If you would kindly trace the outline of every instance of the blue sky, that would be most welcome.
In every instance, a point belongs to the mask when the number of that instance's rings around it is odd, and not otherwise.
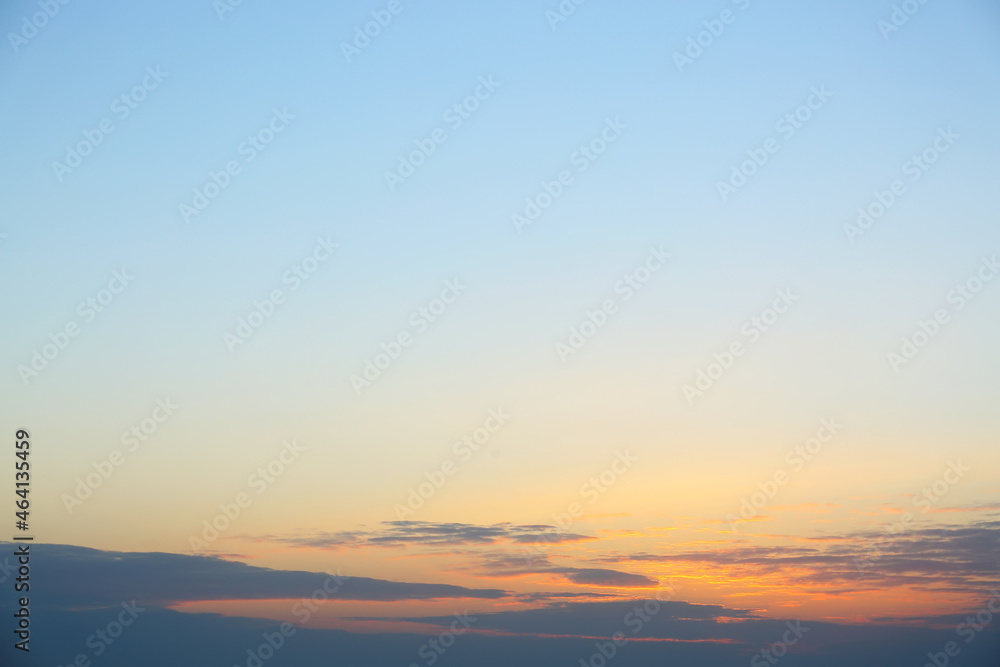
[[[379,4],[274,6],[245,3],[220,21],[210,5],[84,8],[70,3],[21,50],[5,54],[8,128],[5,138],[7,223],[3,272],[25,288],[10,293],[6,333],[15,367],[120,265],[139,275],[121,303],[94,325],[115,331],[72,349],[63,381],[97,382],[121,396],[157,393],[188,378],[210,384],[232,369],[216,343],[243,311],[326,233],[342,243],[342,253],[316,278],[323,288],[296,293],[279,320],[254,340],[279,367],[330,363],[332,371],[306,385],[338,396],[351,388],[342,379],[448,277],[460,276],[472,285],[466,305],[420,364],[435,364],[446,349],[465,350],[469,376],[535,373],[552,359],[551,345],[656,243],[668,246],[676,263],[618,320],[613,359],[633,357],[630,366],[659,365],[673,392],[778,287],[793,285],[808,296],[794,325],[801,360],[841,329],[829,356],[811,355],[821,374],[869,355],[872,365],[998,244],[989,176],[996,145],[997,10],[984,2],[926,6],[886,41],[875,25],[892,7],[859,2],[806,7],[789,3],[715,4],[587,3],[553,31],[546,19],[547,3],[518,2],[496,7],[410,4],[350,63],[339,48]],[[842,229],[944,126],[963,137],[875,228],[850,246]],[[629,125],[621,138],[533,225],[518,236],[509,220],[611,116]],[[287,128],[192,225],[183,225],[176,210],[268,120],[276,107],[296,115]],[[774,132],[775,122],[804,102],[812,86],[826,86],[834,96],[728,203],[718,199],[716,183]],[[444,125],[441,114],[492,74],[502,86],[393,194],[382,176],[418,140]],[[82,133],[112,114],[111,102],[141,81],[150,65],[169,75],[81,166],[59,183],[51,166]],[[671,56],[725,8],[736,18],[702,56],[679,74]],[[980,359],[996,359],[988,327],[962,323],[952,350],[975,348]],[[962,368],[963,378],[990,392],[975,363]],[[6,7],[6,24],[15,26],[32,5]],[[126,339],[136,358],[127,362],[115,353]],[[982,308],[969,310],[965,321],[990,317]],[[923,375],[928,391],[943,381]],[[468,335],[486,325],[494,335]],[[8,391],[22,384],[8,373]]]

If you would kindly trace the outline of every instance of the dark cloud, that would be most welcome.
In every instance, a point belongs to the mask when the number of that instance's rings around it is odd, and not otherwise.
[[[598,568],[557,568],[555,572],[562,574],[575,584],[610,587],[653,587],[658,585],[658,581],[645,576],[608,569]]]
[[[544,574],[558,575],[569,582],[580,585],[626,588],[641,587],[645,588],[658,586],[659,582],[646,576],[602,568],[585,568],[561,566],[552,563],[548,555],[534,552],[526,552],[522,554],[492,553],[481,554],[478,559],[479,565],[470,569],[478,575],[500,578],[518,577],[527,575]]]
[[[954,625],[944,627],[910,624],[842,624],[801,619],[765,619],[752,611],[677,601],[644,598],[609,602],[571,602],[535,609],[478,614],[475,625],[479,631],[565,640],[572,638],[590,639],[588,651],[581,655],[566,654],[554,665],[578,665],[593,653],[595,640],[606,640],[618,632],[629,641],[622,653],[605,664],[617,666],[662,664],[701,665],[713,667],[751,664],[752,655],[778,642],[796,639],[779,664],[789,667],[923,665],[929,651],[940,652],[945,644],[957,638]],[[963,659],[978,667],[994,667],[1000,644],[1000,632],[993,626],[977,640],[975,655],[963,647]],[[421,618],[426,623],[446,628],[452,617]],[[639,646],[647,647],[650,652],[640,659]],[[518,664],[541,665],[549,663],[530,661]],[[760,659],[759,664],[775,664]]]
[[[826,667],[924,664],[928,652],[939,652],[958,637],[954,627],[945,627],[959,616],[856,625],[763,618],[749,610],[671,600],[641,599],[575,602],[565,594],[549,594],[545,608],[485,613],[476,611],[475,600],[456,601],[456,609],[473,617],[472,632],[457,637],[439,664],[484,667],[574,665],[587,661],[619,631],[629,642],[615,651],[614,667],[678,664],[718,667],[748,664],[754,654],[789,636],[794,627],[803,634],[780,663],[788,667]],[[264,645],[266,632],[274,637],[280,621],[226,617],[215,614],[178,613],[155,607],[150,603],[206,599],[299,598],[322,586],[328,574],[272,570],[209,558],[180,555],[107,552],[70,546],[32,545],[32,623],[39,629],[30,664],[70,664],[77,654],[88,652],[87,638],[119,617],[121,601],[134,599],[149,606],[99,658],[105,667],[246,664],[248,650]],[[274,667],[335,662],[380,667],[425,662],[420,650],[452,623],[453,617],[386,617],[410,622],[415,634],[389,633],[357,634],[343,631],[298,628],[266,664]],[[404,600],[431,597],[518,597],[500,591],[348,578],[338,596],[344,599]],[[962,647],[962,667],[993,667],[1000,652],[1000,626],[994,623]],[[16,664],[10,642],[0,646],[0,664]],[[512,570],[516,561],[492,556],[496,568]],[[536,569],[552,564],[544,557],[528,562]],[[809,549],[797,549],[789,558],[810,557]]]
[[[325,585],[329,590],[338,584],[328,573],[276,570],[223,560],[218,558],[175,554],[110,552],[73,546],[36,544],[32,546],[32,565],[38,581],[33,586],[34,602],[59,606],[117,604],[122,601],[135,599],[144,604],[160,604],[196,600],[294,599],[308,596]],[[445,598],[473,598],[494,599],[509,596],[508,592],[497,589],[472,589],[452,585],[397,582],[360,577],[346,577],[334,596],[339,599],[388,601]]]
[[[550,602],[562,600],[583,599],[618,599],[620,596],[613,594],[581,592],[535,592],[531,593],[526,593],[514,594],[517,600],[524,603]]]
[[[696,665],[700,667],[748,666],[754,654],[780,640],[787,629],[785,622],[729,616],[738,612],[718,607],[680,603],[665,604],[636,634],[622,622],[644,600],[623,603],[570,605],[544,613],[533,611],[475,615],[474,631],[454,638],[435,666],[517,667],[575,667],[589,663],[614,632],[621,631],[630,641],[604,663],[610,667],[647,667],[651,665]],[[273,637],[280,626],[277,621],[183,613],[149,607],[93,664],[103,667],[204,667],[248,664],[248,652],[265,644],[265,633]],[[953,630],[805,623],[806,635],[777,663],[779,667],[869,667],[923,665],[929,652],[940,653],[947,642],[957,638]],[[358,634],[335,630],[299,628],[265,661],[251,663],[274,667],[333,664],[390,667],[413,664],[426,665],[430,640],[441,646],[439,632],[418,634],[386,633]],[[29,661],[7,641],[0,645],[0,665],[69,665],[81,652],[95,658],[85,640],[115,618],[115,609],[39,610],[32,617],[39,629],[58,629],[36,635]],[[1000,634],[990,627],[970,643],[961,646],[960,667],[995,667],[1000,653]],[[446,628],[452,617],[420,620],[438,622]]]
[[[732,640],[742,637],[745,633],[733,629],[739,624],[731,621],[757,619],[754,613],[748,610],[729,609],[719,605],[705,605],[651,598],[606,602],[572,602],[556,604],[539,609],[480,614],[476,624],[477,629],[515,633],[557,636],[609,637],[618,631],[647,638],[700,639]],[[447,617],[429,617],[420,620],[428,623],[445,625],[452,620]],[[780,622],[760,621],[780,627]]]
[[[380,528],[373,530],[345,531],[330,533],[318,533],[306,536],[264,536],[257,539],[313,548],[339,548],[372,546],[399,547],[414,545],[450,547],[468,545],[490,545],[500,543],[529,544],[576,542],[597,539],[593,537],[562,532],[552,525],[515,525],[507,522],[488,525],[479,525],[459,523],[442,523],[418,521],[389,521],[380,523]]]

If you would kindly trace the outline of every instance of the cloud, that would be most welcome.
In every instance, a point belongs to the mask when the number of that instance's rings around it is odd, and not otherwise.
[[[994,503],[988,504],[972,504],[935,508],[930,509],[928,512],[932,514],[945,513],[986,512],[992,514],[996,514],[1000,509],[1000,504]]]
[[[610,587],[653,587],[658,585],[658,581],[642,575],[628,573],[609,569],[597,568],[559,568],[554,571],[566,576],[571,581],[579,585],[586,585]]]
[[[630,588],[636,587],[647,588],[659,586],[659,581],[642,575],[634,574],[603,568],[585,568],[561,566],[552,563],[548,555],[535,553],[518,555],[503,553],[481,554],[479,561],[480,565],[473,569],[475,573],[482,576],[505,578],[539,574],[556,575],[573,584],[603,587]]]
[[[668,554],[639,552],[628,555],[600,557],[594,560],[603,563],[644,562],[698,564],[748,572],[753,572],[755,576],[781,574],[786,578],[788,586],[795,586],[811,592],[841,588],[841,592],[903,586],[930,588],[946,588],[957,591],[978,592],[1000,581],[1000,563],[996,557],[1000,550],[1000,521],[987,521],[966,526],[925,528],[907,531],[857,531],[834,536],[821,536],[812,541],[815,546],[742,546]]]
[[[478,630],[497,631],[521,635],[572,637],[608,637],[620,631],[626,634],[640,634],[645,638],[730,641],[741,640],[750,633],[732,621],[756,620],[765,627],[780,626],[781,622],[761,619],[749,610],[729,609],[720,605],[707,605],[676,601],[641,598],[627,600],[588,602],[567,602],[536,609],[506,611],[478,614],[476,624]],[[423,617],[420,622],[436,625],[447,625],[452,619],[448,617]],[[389,618],[384,620],[405,620],[400,618]]]
[[[507,522],[488,525],[479,525],[459,523],[443,523],[419,521],[389,521],[380,523],[381,528],[374,530],[347,531],[318,533],[306,536],[264,536],[253,539],[282,543],[302,547],[335,549],[339,548],[380,547],[403,547],[413,545],[450,547],[468,545],[491,545],[501,543],[528,544],[577,542],[596,539],[590,536],[562,532],[552,525],[515,525]]]
[[[530,593],[525,593],[515,594],[517,600],[525,603],[548,602],[559,600],[582,599],[617,599],[621,596],[614,594],[583,592],[534,592]]]
[[[447,655],[448,663],[483,666],[576,664],[588,659],[618,631],[629,641],[614,658],[615,667],[637,667],[653,664],[696,664],[711,667],[746,663],[753,653],[788,635],[790,623],[805,630],[803,642],[789,651],[788,664],[815,667],[870,664],[920,664],[927,652],[938,651],[956,637],[954,627],[942,627],[959,617],[925,619],[922,628],[908,622],[854,625],[762,618],[750,610],[669,600],[640,599],[576,602],[570,594],[548,594],[546,608],[477,613],[475,601],[465,601],[457,608],[474,617],[473,631],[457,638]],[[318,588],[330,576],[320,573],[271,570],[210,558],[171,554],[106,552],[72,546],[33,544],[32,619],[42,626],[61,630],[31,650],[38,664],[58,664],[85,650],[84,638],[116,619],[121,600],[139,599],[139,605],[201,599],[299,598]],[[140,664],[152,667],[169,667],[180,664],[244,664],[249,649],[263,644],[266,633],[275,634],[278,621],[170,611],[150,605],[101,660],[109,667]],[[320,664],[335,655],[341,663],[385,667],[418,661],[419,650],[453,622],[453,616],[372,618],[407,622],[418,634],[388,633],[358,634],[336,630],[298,628],[281,650],[281,664]],[[344,599],[405,600],[435,597],[519,598],[501,591],[351,578],[337,595]],[[962,647],[963,666],[976,667],[993,666],[1000,644],[998,633],[991,626],[973,644]],[[0,665],[13,661],[10,643],[0,647]],[[531,568],[551,566],[546,559],[536,559]],[[798,549],[793,557],[808,555],[808,549]]]
[[[629,641],[606,663],[612,667],[646,667],[650,665],[697,665],[701,667],[724,667],[749,664],[753,654],[781,639],[788,630],[784,620],[754,619],[748,612],[711,605],[666,602],[639,627],[636,608],[655,608],[648,599],[604,604],[570,604],[550,609],[475,615],[474,631],[456,637],[437,664],[489,667],[573,665],[590,661],[615,632],[622,632]],[[273,636],[279,625],[274,621],[148,608],[99,659],[103,667],[248,664],[248,651],[265,644],[265,634]],[[928,652],[940,652],[947,641],[957,638],[953,628],[942,630],[884,625],[839,625],[802,621],[806,636],[781,659],[780,667],[842,667],[846,665],[922,665]],[[420,628],[438,627],[423,634],[386,633],[358,634],[338,630],[299,628],[266,665],[336,664],[393,667],[415,663],[424,664],[431,652],[419,653],[432,641],[441,642],[439,633],[455,619],[448,617],[420,619]],[[84,639],[116,618],[114,609],[53,610],[32,608],[32,617],[41,627],[58,629],[32,648],[32,664],[66,664],[76,654],[89,651]],[[1000,638],[990,627],[971,644],[962,644],[962,667],[995,667]],[[17,664],[19,657],[9,641],[0,646],[0,664]]]
[[[36,603],[67,607],[77,605],[115,605],[124,600],[138,599],[141,604],[167,605],[176,602],[202,600],[293,599],[308,596],[325,585],[331,590],[336,584],[327,573],[275,570],[211,557],[161,553],[132,553],[103,551],[75,546],[38,544],[32,546],[32,563],[36,572],[44,573],[32,586]],[[453,585],[398,582],[361,577],[346,577],[334,596],[338,599],[388,601],[446,598],[471,598],[494,599],[510,596],[507,591],[496,589],[472,589]]]

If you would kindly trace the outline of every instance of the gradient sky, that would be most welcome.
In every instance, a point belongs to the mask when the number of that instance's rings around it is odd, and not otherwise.
[[[587,2],[553,30],[545,15],[559,3],[521,0],[494,5],[403,2],[401,12],[349,63],[340,49],[385,3],[245,2],[220,20],[210,2],[147,5],[69,3],[25,44],[0,50],[2,134],[0,248],[1,422],[7,431],[28,427],[34,442],[34,518],[38,540],[115,551],[192,553],[189,539],[242,491],[254,501],[206,552],[261,566],[531,593],[556,590],[617,596],[649,594],[671,577],[685,601],[755,610],[765,616],[846,620],[955,613],[979,603],[998,571],[979,565],[1000,518],[996,408],[1000,281],[991,282],[959,310],[948,295],[1000,251],[995,160],[1000,151],[1000,9],[986,0],[928,3],[885,40],[876,23],[893,13],[892,2]],[[895,570],[889,554],[852,580],[852,559],[907,510],[917,521],[891,548],[930,549],[922,566]],[[276,287],[288,298],[250,339],[230,352],[223,337]],[[843,228],[897,178],[908,188],[877,224],[850,243]],[[574,180],[534,224],[518,232],[510,218],[565,168]],[[940,308],[951,318],[911,362],[894,371],[886,357]],[[619,308],[578,353],[562,362],[555,347],[609,297]],[[205,211],[186,224],[178,209],[234,158],[243,169]],[[682,390],[734,341],[746,342],[747,352],[691,405]],[[383,174],[439,127],[448,139],[392,192]],[[400,526],[394,506],[449,459],[458,471]],[[781,148],[725,202],[716,184],[773,136]],[[83,329],[42,372],[25,383],[18,369],[71,320]],[[403,331],[414,342],[359,396],[350,379]],[[791,480],[734,534],[724,518],[782,469]],[[52,165],[106,117],[116,128],[61,182]],[[82,505],[68,513],[62,498],[117,449],[125,460]],[[305,451],[259,496],[247,479],[293,438]],[[725,9],[736,18],[680,73],[672,56]],[[91,323],[76,308],[125,267],[135,280]],[[815,435],[824,418],[844,426],[814,459],[792,474],[785,454]],[[740,329],[774,301],[778,290],[790,290],[799,301],[754,343]],[[169,396],[178,409],[133,453],[119,439]],[[511,418],[466,462],[452,448],[500,407]],[[672,258],[627,302],[614,286],[646,261],[651,246]],[[627,127],[583,173],[570,160],[610,119]],[[312,252],[319,237],[340,247],[294,292],[281,278]],[[914,183],[902,169],[948,128],[960,138]],[[251,163],[237,147],[268,124],[276,108],[295,117]],[[815,86],[833,95],[790,139],[774,125],[806,101]],[[442,115],[475,91],[482,76],[501,84],[458,129]],[[581,488],[627,449],[637,461],[591,503]],[[123,120],[111,106],[158,66],[167,77]],[[449,279],[467,289],[421,332],[410,317],[438,296]],[[925,514],[912,502],[957,460],[969,468]],[[38,6],[21,0],[0,7],[0,26],[13,32]],[[542,541],[541,562],[523,571],[509,561],[522,545]],[[793,555],[840,558],[836,577],[826,561],[765,565]],[[565,531],[551,525],[575,501],[586,509]],[[428,603],[373,616],[440,612]],[[586,578],[585,569],[604,569],[637,577]],[[208,600],[198,610],[236,611]]]

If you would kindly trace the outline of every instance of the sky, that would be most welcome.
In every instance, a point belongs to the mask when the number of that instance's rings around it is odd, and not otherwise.
[[[348,642],[360,660],[428,663],[416,651],[458,606],[489,619],[443,662],[514,656],[532,641],[569,666],[593,651],[583,618],[622,619],[620,605],[669,596],[707,628],[666,627],[622,661],[689,655],[708,664],[743,664],[780,635],[770,624],[798,618],[852,637],[842,656],[834,639],[790,649],[787,665],[876,657],[866,625],[891,635],[880,659],[921,661],[945,637],[918,633],[932,647],[917,651],[909,627],[955,635],[956,618],[983,608],[1000,584],[995,556],[1000,525],[996,335],[1000,294],[995,156],[1000,148],[1000,8],[985,0],[946,3],[729,1],[673,3],[521,0],[494,5],[442,2],[100,4],[14,1],[2,5],[0,217],[0,425],[32,434],[31,527],[42,556],[66,569],[107,561],[94,580],[125,582],[112,601],[91,590],[43,589],[51,623],[90,627],[104,608],[136,597],[154,607],[158,631],[128,641],[150,648],[189,622],[206,636],[230,631],[234,663],[253,624],[294,621],[311,639],[278,651],[272,664],[310,659],[313,644]],[[414,596],[332,598],[303,621],[288,614],[312,579],[255,589],[252,575],[342,572],[355,580],[431,586]],[[165,557],[179,569],[223,568],[183,594],[172,589]],[[83,637],[53,636],[45,658],[62,665],[87,648]],[[984,661],[1000,652],[994,636],[973,644]],[[226,588],[227,566],[247,575]],[[361,635],[385,636],[385,654]],[[119,647],[107,659],[134,660]]]

